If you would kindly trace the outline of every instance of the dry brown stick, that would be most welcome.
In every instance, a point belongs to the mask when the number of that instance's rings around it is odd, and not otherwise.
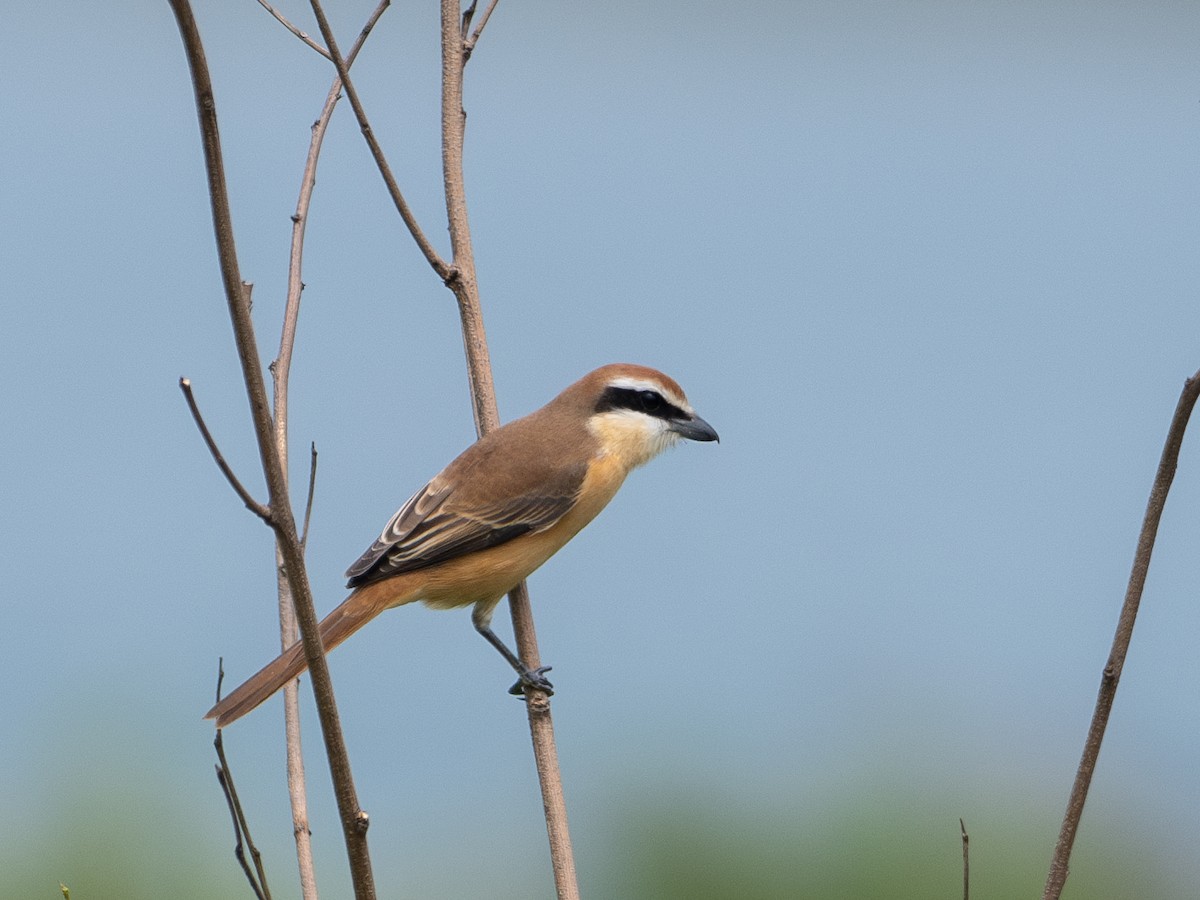
[[[218,781],[223,791],[234,827],[235,841],[234,855],[255,895],[260,900],[271,900],[271,895],[265,883],[259,880],[246,858],[243,827],[241,819],[243,812],[232,781],[232,777],[225,759],[221,731],[217,730],[214,742],[219,761],[215,768]],[[259,853],[254,847],[255,861],[259,862]]]
[[[237,792],[224,750],[221,730],[217,730],[214,740],[214,745],[218,758],[216,769],[217,778],[226,799],[235,833],[235,857],[239,863],[252,889],[260,900],[271,900],[271,895],[267,883],[261,854],[251,837],[247,820]],[[248,848],[254,863],[253,872],[245,855]]]
[[[443,166],[447,211],[453,256],[450,265],[436,255],[421,232],[403,200],[347,72],[319,0],[310,0],[323,36],[364,135],[401,215],[431,266],[453,292],[457,300],[470,379],[473,411],[477,432],[482,435],[500,425],[476,279],[467,212],[462,162],[465,116],[462,106],[462,76],[467,54],[457,0],[443,0],[441,20],[443,85],[442,90]],[[548,699],[543,692],[527,690],[529,721],[542,792],[558,898],[570,900],[579,896]],[[527,666],[539,665],[535,631],[526,590],[522,584],[508,596],[520,655]],[[473,37],[476,41],[495,3],[491,3]]]
[[[254,499],[236,476],[222,454],[206,424],[195,400],[190,379],[181,376],[179,384],[193,418],[211,455],[228,482],[249,509],[265,521],[270,522],[270,510]]]
[[[309,47],[328,59],[330,58],[329,52],[322,46],[311,38],[311,36],[294,25],[266,0],[258,0],[259,4],[289,31]]]
[[[302,900],[316,900],[318,893],[308,814],[306,781],[303,757],[299,707],[299,679],[294,679],[283,688],[285,736],[285,766]],[[276,549],[277,575],[277,596],[281,641],[284,649],[294,644],[298,637],[297,620],[282,550],[277,541]]]
[[[969,837],[963,820],[960,816],[959,820],[960,824],[962,847],[963,869],[963,900],[969,900]]]
[[[467,12],[463,14],[462,27],[463,48],[464,62],[469,59],[499,0],[491,0],[483,13],[477,26],[468,39],[467,33],[474,14],[476,4],[474,0]]]
[[[318,458],[315,442],[310,442],[310,467],[304,519],[300,536],[301,549],[306,548],[315,494],[315,479],[317,470]]]
[[[441,111],[443,176],[448,227],[451,240],[454,275],[447,283],[456,297],[471,384],[473,414],[477,432],[481,436],[500,426],[487,341],[482,317],[468,217],[463,169],[463,155],[466,116],[462,103],[464,57],[459,21],[459,6],[452,0],[442,2],[442,88]]]
[[[309,0],[344,89],[369,148],[397,210],[421,252],[438,275],[445,281],[453,276],[453,269],[437,252],[422,230],[402,193],[370,124],[353,83],[349,77],[348,66],[340,51],[322,6],[319,0]]]
[[[324,138],[341,90],[341,80],[335,76],[327,95],[320,115],[313,125],[295,211],[292,216],[292,237],[289,258],[288,287],[279,351],[271,366],[273,383],[275,440],[285,479],[288,475],[288,435],[289,377],[303,289],[302,268],[303,250],[308,214],[315,185],[317,164]],[[317,888],[308,816],[299,710],[299,679],[293,679],[283,689],[287,777],[302,898],[316,900]],[[281,650],[291,647],[299,638],[295,610],[280,549],[276,546],[277,592]],[[352,65],[368,36],[391,0],[382,0],[368,19],[351,50],[347,65]],[[308,495],[301,541],[302,548],[306,541],[312,505],[316,459],[315,444],[312,449]],[[329,53],[293,26],[268,4],[259,0],[276,19],[328,58]]]
[[[261,854],[254,843],[250,834],[248,821],[238,795],[223,747],[222,731],[217,730],[214,741],[214,746],[218,759],[216,770],[218,781],[224,793],[234,829],[235,841],[235,856],[258,900],[271,900]],[[224,675],[222,658],[219,662],[216,692],[216,702],[220,702]],[[254,872],[250,867],[244,851],[248,847],[254,863]]]
[[[300,300],[303,290],[302,269],[303,249],[308,213],[315,184],[316,169],[324,137],[341,92],[342,84],[340,77],[335,76],[320,114],[313,124],[296,209],[292,216],[293,228],[289,259],[288,287],[283,330],[281,336],[279,353],[271,368],[274,379],[277,417],[281,406],[284,412],[283,421],[286,426],[286,388],[294,345]],[[390,4],[390,0],[381,0],[361,30],[347,58],[346,66],[348,70],[380,17]],[[318,45],[317,49],[328,59],[328,51]],[[281,385],[285,388],[282,399],[278,391]],[[283,431],[286,441],[286,427]]]
[[[351,875],[357,900],[375,900],[375,891],[366,839],[368,818],[358,804],[348,756],[341,730],[331,681],[320,638],[316,613],[290,502],[288,487],[273,434],[273,423],[249,307],[240,276],[224,172],[213,88],[198,29],[188,0],[168,0],[176,17],[188,61],[198,114],[213,221],[222,278],[263,470],[267,481],[269,521],[279,544],[292,593],[320,721],[348,854]]]
[[[536,766],[543,803],[544,815],[558,900],[579,900],[580,895],[567,814],[565,795],[558,758],[549,697],[545,692],[526,687],[527,713]],[[541,664],[533,618],[526,583],[522,583],[509,594],[510,611],[520,657],[529,669],[536,671]]]
[[[1131,572],[1109,657],[1103,670],[1095,708],[1055,849],[1042,900],[1058,900],[1068,877],[1070,856],[1128,650],[1150,563],[1157,532],[1169,490],[1177,467],[1180,449],[1190,416],[1200,394],[1200,370],[1186,381],[1172,418],[1148,502],[1137,544]]]
[[[442,0],[442,118],[443,176],[454,269],[458,276],[448,281],[458,303],[469,372],[477,430],[482,436],[500,425],[479,293],[468,218],[463,166],[466,114],[463,108],[463,74],[468,52],[463,40],[459,0]],[[527,686],[524,693],[541,792],[558,900],[578,900],[579,892],[548,694]],[[523,582],[509,594],[510,611],[519,653],[526,666],[536,669],[540,664],[535,627],[526,587]],[[492,10],[490,5],[478,33]]]

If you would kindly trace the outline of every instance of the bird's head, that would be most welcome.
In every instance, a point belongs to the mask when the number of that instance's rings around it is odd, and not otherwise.
[[[700,441],[718,441],[717,432],[694,411],[681,387],[671,377],[651,368],[630,364],[612,364],[595,370],[567,390],[586,408],[588,428],[600,441],[604,451],[620,458],[628,470],[642,465],[681,439]]]

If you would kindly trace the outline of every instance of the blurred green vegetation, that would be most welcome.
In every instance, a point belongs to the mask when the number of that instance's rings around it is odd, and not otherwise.
[[[766,816],[730,800],[640,799],[620,828],[610,867],[601,877],[603,891],[584,891],[611,900],[921,900],[962,897],[962,847],[959,821],[951,805],[933,798],[895,793],[885,795],[865,789],[831,811],[780,816],[776,804]],[[1059,820],[1045,816],[1045,810],[1030,810],[1030,821],[988,820],[966,825],[970,839],[971,900],[1008,900],[1041,897]],[[1162,900],[1191,895],[1179,874],[1162,870],[1142,840],[1131,840],[1094,821],[1078,844],[1064,898],[1095,900]],[[998,797],[996,808],[1008,806]]]
[[[895,900],[961,897],[961,841],[953,805],[910,789],[885,792],[867,785],[829,809],[811,809],[790,797],[776,797],[765,811],[729,795],[701,794],[707,785],[697,780],[688,789],[612,800],[600,844],[586,849],[593,863],[584,872],[584,897],[613,900]],[[0,899],[61,898],[60,881],[70,888],[72,900],[186,900],[251,896],[229,849],[227,823],[213,820],[213,800],[188,802],[162,778],[149,773],[132,779],[126,769],[122,778],[96,771],[68,779],[45,805],[26,813],[30,828],[0,848]],[[971,836],[971,895],[974,900],[1039,898],[1057,824],[1040,809],[1023,822],[999,796],[994,808],[1008,810],[1001,821],[985,813],[967,826]],[[1081,841],[1065,897],[1092,900],[1158,900],[1186,895],[1179,874],[1163,870],[1145,844],[1115,831],[1103,822],[1092,822]],[[278,900],[291,896],[292,859],[267,859]],[[500,875],[488,900],[530,900],[530,894],[506,883]],[[322,898],[348,897],[349,888],[326,870]],[[469,848],[446,848],[456,866],[469,865]],[[406,865],[406,860],[378,859],[377,868]],[[535,896],[553,896],[550,883]]]
[[[4,900],[63,900],[62,883],[70,892],[70,900],[181,900],[252,897],[229,849],[233,839],[226,834],[223,856],[212,852],[218,845],[211,838],[218,823],[197,824],[197,812],[167,779],[131,768],[103,766],[65,776],[33,809],[5,809],[3,845],[0,849],[0,897]],[[76,765],[87,767],[87,753],[83,753]],[[22,830],[13,835],[14,823]]]

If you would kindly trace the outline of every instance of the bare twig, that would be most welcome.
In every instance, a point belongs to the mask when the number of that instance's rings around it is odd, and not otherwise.
[[[302,900],[316,900],[318,893],[307,803],[306,779],[303,756],[299,701],[299,679],[294,679],[283,687],[286,773]],[[281,545],[276,541],[277,582],[277,597],[281,645],[284,650],[298,640],[297,616]],[[315,472],[310,470],[310,499]],[[303,538],[301,538],[301,551],[303,554]]]
[[[467,36],[471,22],[477,9],[477,0],[471,0],[469,6],[463,11],[461,21],[461,34],[464,41]]]
[[[443,177],[448,226],[451,240],[454,277],[446,282],[458,301],[462,333],[472,387],[473,411],[477,433],[483,435],[498,427],[499,421],[487,342],[481,310],[467,209],[463,164],[466,114],[462,106],[463,88],[463,51],[458,18],[458,3],[453,0],[442,0],[442,40],[443,70],[441,108]]]
[[[245,830],[244,813],[235,789],[223,750],[222,733],[218,728],[214,743],[220,761],[215,767],[217,778],[226,799],[234,829],[235,837],[234,854],[258,900],[270,900],[271,895],[265,881],[260,879],[263,874],[261,856]],[[246,846],[250,847],[256,869],[252,869],[246,857]]]
[[[289,375],[303,285],[302,274],[303,247],[309,208],[314,190],[317,164],[324,137],[342,89],[342,79],[336,76],[328,92],[320,115],[313,125],[296,208],[292,216],[293,228],[289,259],[288,292],[279,352],[271,367],[274,380],[276,429],[286,444],[287,398],[286,387]],[[390,0],[381,0],[363,27],[351,50],[346,62],[347,69],[352,65],[367,38],[380,17],[390,4]]]
[[[214,460],[231,486],[249,509],[265,521],[270,522],[271,513],[268,507],[264,506],[254,499],[233,472],[217,446],[200,412],[192,391],[190,379],[181,377],[179,384],[194,420]]]
[[[500,426],[469,228],[463,166],[466,115],[463,106],[463,70],[467,53],[462,40],[458,0],[441,0],[441,17],[443,62],[442,111],[443,176],[454,269],[458,276],[447,281],[457,300],[470,379],[474,415],[478,432],[483,435]],[[548,694],[526,686],[527,712],[541,790],[558,900],[578,900],[579,894]],[[526,587],[523,582],[509,594],[510,611],[520,656],[526,666],[536,669],[540,664],[535,627]],[[476,33],[489,16],[494,3],[490,5]]]
[[[346,69],[319,0],[310,0],[323,36],[364,135],[397,208],[426,259],[456,297],[470,378],[473,412],[477,432],[482,436],[500,425],[478,290],[467,213],[462,161],[465,121],[462,103],[462,77],[467,51],[463,38],[464,24],[458,0],[441,0],[442,74],[442,141],[444,186],[453,260],[449,265],[432,249],[401,196]],[[542,791],[558,898],[568,900],[579,896],[547,696],[543,692],[527,689],[528,714]],[[538,666],[536,636],[526,590],[522,584],[508,596],[520,655],[527,666]],[[496,2],[492,0],[472,38],[476,41]]]
[[[544,692],[526,688],[527,712],[532,743],[542,796],[545,819],[558,900],[579,900],[580,896],[567,815],[565,795],[557,753],[549,696]],[[534,623],[526,585],[524,581],[509,594],[510,611],[520,656],[527,668],[535,670],[541,665]]]
[[[214,741],[218,762],[216,773],[226,799],[235,834],[235,856],[241,866],[248,881],[259,900],[270,900],[271,895],[267,883],[261,855],[251,837],[248,822],[238,796],[223,748],[222,732],[218,728]],[[219,662],[216,692],[216,701],[220,702],[224,675],[222,658]],[[252,872],[244,851],[248,847],[254,862],[254,869]]]
[[[294,25],[269,3],[264,0],[258,0],[259,4],[289,31],[308,46],[326,58],[330,58],[329,52],[306,33]]]
[[[476,28],[468,39],[467,34],[476,5],[474,0],[466,13],[464,13],[461,32],[464,43],[463,48],[463,65],[468,61],[499,0],[490,0]]]
[[[317,163],[324,138],[341,90],[341,79],[335,76],[319,116],[312,128],[293,223],[289,265],[287,297],[278,355],[272,365],[275,440],[286,480],[288,464],[288,435],[289,377],[303,289],[302,266],[304,239],[311,200],[315,187]],[[286,748],[286,765],[302,898],[316,900],[317,888],[308,817],[299,710],[298,679],[294,679],[283,688]],[[299,637],[296,616],[281,549],[277,547],[277,585],[281,649],[291,647]],[[317,457],[314,444],[311,449],[309,489],[300,541],[302,552],[306,544],[311,514]],[[382,0],[368,19],[351,50],[347,65],[351,65],[390,0]],[[319,47],[324,57],[329,58],[328,52]]]
[[[963,865],[963,900],[969,900],[969,885],[970,881],[969,872],[969,837],[963,819],[959,818],[961,834]]]
[[[299,703],[299,677],[283,686],[287,778],[302,899],[315,900],[318,895],[307,803],[306,782],[302,746]],[[295,609],[279,543],[276,546],[278,607],[282,650],[291,646],[299,639]],[[314,443],[311,448],[309,477],[303,529],[300,539],[301,553],[305,549],[314,498],[317,455]]]
[[[319,26],[361,130],[396,208],[418,247],[431,266],[445,282],[453,276],[453,269],[437,252],[423,232],[403,195],[367,118],[357,92],[349,76],[348,65],[339,50],[327,18],[319,0],[310,1]]]
[[[304,518],[300,539],[302,550],[306,547],[307,538],[310,524],[315,492],[315,481],[318,459],[318,455],[314,441],[310,446],[310,468]]]
[[[273,434],[273,423],[248,303],[242,290],[225,179],[213,89],[198,29],[188,0],[170,0],[188,59],[198,114],[220,267],[264,474],[268,488],[270,517],[293,599],[325,744],[357,900],[375,900],[375,890],[366,838],[368,818],[359,806],[328,669],[320,639],[314,603],[290,503],[287,481]]]
[[[1095,708],[1057,842],[1043,896],[1044,900],[1058,900],[1068,876],[1070,856],[1129,646],[1150,563],[1157,532],[1169,490],[1177,467],[1180,449],[1190,416],[1200,394],[1200,370],[1186,381],[1172,418],[1149,498],[1132,565],[1132,569],[1109,656],[1103,671]]]

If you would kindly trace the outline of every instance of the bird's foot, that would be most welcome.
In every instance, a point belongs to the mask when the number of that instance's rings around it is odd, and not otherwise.
[[[543,675],[553,668],[549,666],[543,666],[533,670],[525,670],[518,681],[507,691],[512,695],[524,697],[527,688],[544,692],[548,697],[554,694],[552,683]]]

